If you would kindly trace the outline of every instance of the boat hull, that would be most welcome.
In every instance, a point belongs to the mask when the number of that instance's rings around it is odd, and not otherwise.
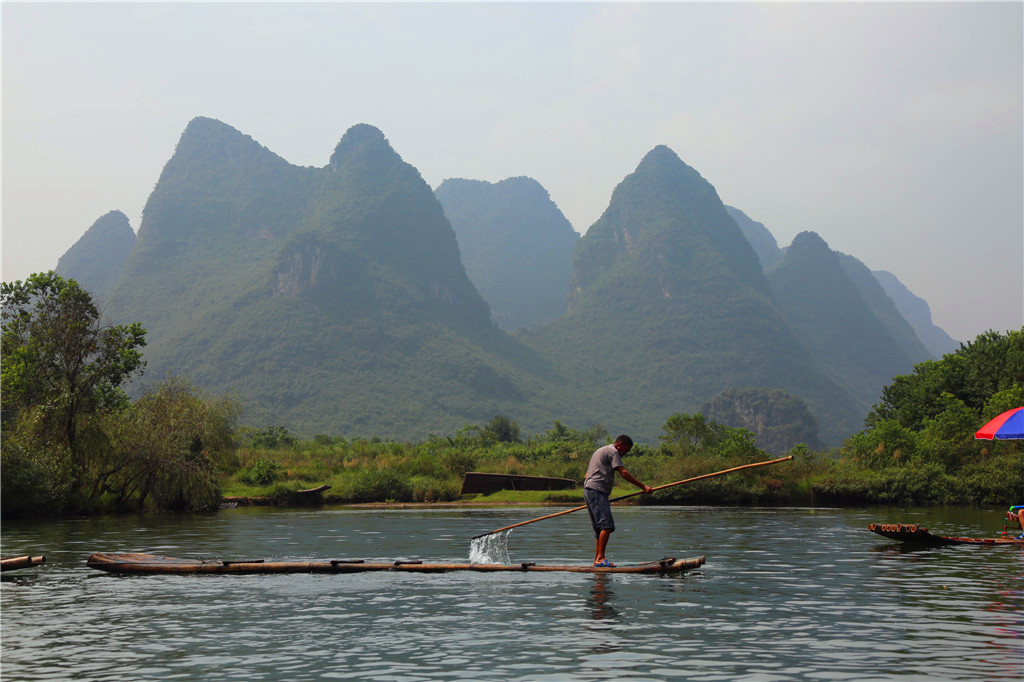
[[[454,571],[495,572],[557,572],[652,574],[680,573],[704,565],[704,556],[686,559],[667,558],[642,564],[607,567],[597,567],[586,565],[540,565],[532,563],[510,564],[434,563],[417,561],[367,562],[359,560],[275,561],[254,560],[246,561],[229,561],[198,559],[185,559],[136,553],[113,554],[109,553],[94,553],[87,559],[88,567],[109,572],[131,574],[251,574],[274,573],[354,573],[376,571],[423,573],[438,573]]]
[[[978,538],[941,536],[935,535],[917,524],[883,524],[871,523],[867,528],[871,531],[890,539],[906,542],[939,545],[962,544],[992,546],[1017,546],[1024,547],[1024,540],[1008,536],[996,538]]]

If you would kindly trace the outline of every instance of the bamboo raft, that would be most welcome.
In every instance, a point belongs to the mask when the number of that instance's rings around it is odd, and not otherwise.
[[[894,540],[913,543],[939,545],[962,544],[991,546],[991,545],[1024,547],[1024,540],[1009,536],[994,538],[979,538],[940,536],[930,533],[927,528],[921,527],[917,524],[881,524],[873,523],[868,525],[867,529],[875,533]]]
[[[686,559],[668,557],[652,562],[611,567],[597,567],[589,565],[540,565],[530,562],[511,564],[432,563],[417,560],[402,560],[391,562],[367,562],[361,559],[342,559],[307,561],[266,561],[262,559],[238,561],[172,558],[141,553],[93,553],[86,561],[90,568],[116,573],[133,574],[252,574],[275,573],[354,573],[374,571],[425,573],[439,573],[453,571],[499,572],[554,572],[653,574],[676,574],[702,566],[705,562],[705,556]]]
[[[4,558],[0,559],[0,571],[4,571],[13,570],[31,567],[45,563],[45,556],[35,556],[28,555],[18,557]]]

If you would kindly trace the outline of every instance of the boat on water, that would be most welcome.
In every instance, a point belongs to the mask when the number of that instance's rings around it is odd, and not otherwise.
[[[0,559],[0,571],[14,570],[36,566],[45,563],[45,556],[38,556],[26,555],[17,557],[5,558]]]
[[[705,556],[685,559],[670,557],[639,564],[620,565],[613,567],[597,567],[590,565],[548,565],[526,562],[515,564],[436,563],[417,560],[399,560],[391,562],[370,562],[360,559],[344,559],[301,561],[232,560],[188,559],[159,556],[141,553],[93,553],[86,561],[90,568],[116,573],[133,574],[250,574],[273,573],[353,573],[373,571],[432,573],[455,571],[500,572],[553,572],[652,574],[678,574],[705,564]]]
[[[1008,535],[995,538],[984,538],[956,537],[935,535],[917,524],[884,524],[872,523],[867,526],[868,530],[893,540],[919,544],[948,545],[959,544],[993,546],[1017,546],[1024,547],[1024,540]]]

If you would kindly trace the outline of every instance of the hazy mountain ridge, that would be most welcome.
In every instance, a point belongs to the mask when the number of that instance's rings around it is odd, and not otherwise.
[[[514,177],[496,183],[463,179],[446,179],[435,191],[456,233],[463,262],[471,280],[490,305],[495,320],[504,330],[550,323],[567,311],[566,298],[572,251],[580,237],[541,185],[531,178]]]
[[[902,316],[910,324],[921,341],[937,359],[960,348],[960,343],[954,339],[944,330],[933,323],[930,308],[927,302],[914,294],[892,273],[885,271],[871,271],[882,286],[887,294],[893,301]]]
[[[859,428],[870,400],[893,375],[874,369],[850,378],[848,366],[826,368],[814,337],[820,330],[802,328],[792,302],[823,286],[811,278],[793,284],[779,303],[778,281],[764,275],[764,261],[783,254],[766,227],[721,202],[713,186],[664,146],[655,147],[616,188],[602,217],[580,239],[541,185],[526,177],[494,183],[451,179],[432,192],[417,170],[402,160],[379,130],[363,123],[348,129],[324,168],[295,167],[239,131],[211,118],[190,121],[146,206],[142,225],[111,301],[119,319],[141,321],[148,331],[149,378],[174,370],[212,391],[236,390],[252,423],[282,423],[302,434],[322,433],[417,438],[506,414],[537,433],[557,419],[582,427],[597,423],[654,440],[667,416],[715,404],[749,421],[755,405],[786,406],[786,420],[772,436],[805,438],[816,417],[822,441],[832,445]],[[561,302],[566,312],[547,324],[507,335],[492,322],[490,307],[466,272],[483,261],[468,244],[475,229],[486,251],[520,269],[540,268],[523,279],[505,279],[515,297]],[[864,322],[897,348],[895,366],[909,363],[899,349],[924,350],[889,299],[862,279],[867,267],[850,257],[843,276]],[[571,253],[571,275],[557,275],[559,253]],[[814,413],[810,423],[797,415],[804,402]],[[841,259],[821,241],[821,259]],[[825,280],[844,270],[833,262]],[[765,435],[774,427],[757,422]],[[751,398],[759,390],[772,399]]]
[[[878,280],[866,265],[855,257],[839,252],[835,252],[843,269],[854,284],[862,298],[878,321],[881,322],[886,331],[913,364],[934,358],[933,354],[927,349],[909,323],[901,314],[893,301],[887,294]]]
[[[102,301],[106,299],[120,277],[127,259],[135,242],[136,236],[130,225],[129,219],[121,211],[113,210],[97,219],[78,241],[63,254],[54,270],[63,277],[76,280],[80,285]]]
[[[841,256],[830,249],[820,236],[812,232],[802,232],[794,239],[781,262],[767,274],[780,307],[801,338],[826,365],[832,375],[851,388],[866,410],[880,398],[881,390],[896,375],[909,373],[918,359],[912,359],[896,342],[865,300],[862,292],[844,268]]]
[[[932,323],[930,310],[927,303],[915,295],[893,274],[882,271],[871,271],[860,261],[853,256],[839,253],[843,265],[872,309],[909,356],[917,361],[927,359],[932,356],[937,358],[958,348],[959,343],[951,338],[946,332]],[[758,256],[766,273],[778,265],[784,257],[785,249],[780,248],[775,238],[765,225],[752,219],[745,212],[730,206],[725,207],[748,239]],[[874,277],[874,282],[863,276],[865,269]],[[922,346],[927,352],[922,355]]]
[[[736,223],[756,253],[762,265],[762,269],[766,272],[775,266],[782,260],[783,254],[774,236],[765,225],[752,219],[744,212],[727,204],[726,210]]]

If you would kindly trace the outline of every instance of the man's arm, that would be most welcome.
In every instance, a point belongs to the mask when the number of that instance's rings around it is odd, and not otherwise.
[[[641,482],[626,470],[624,466],[616,467],[616,471],[626,480],[642,489],[644,493],[651,493],[653,489]]]

